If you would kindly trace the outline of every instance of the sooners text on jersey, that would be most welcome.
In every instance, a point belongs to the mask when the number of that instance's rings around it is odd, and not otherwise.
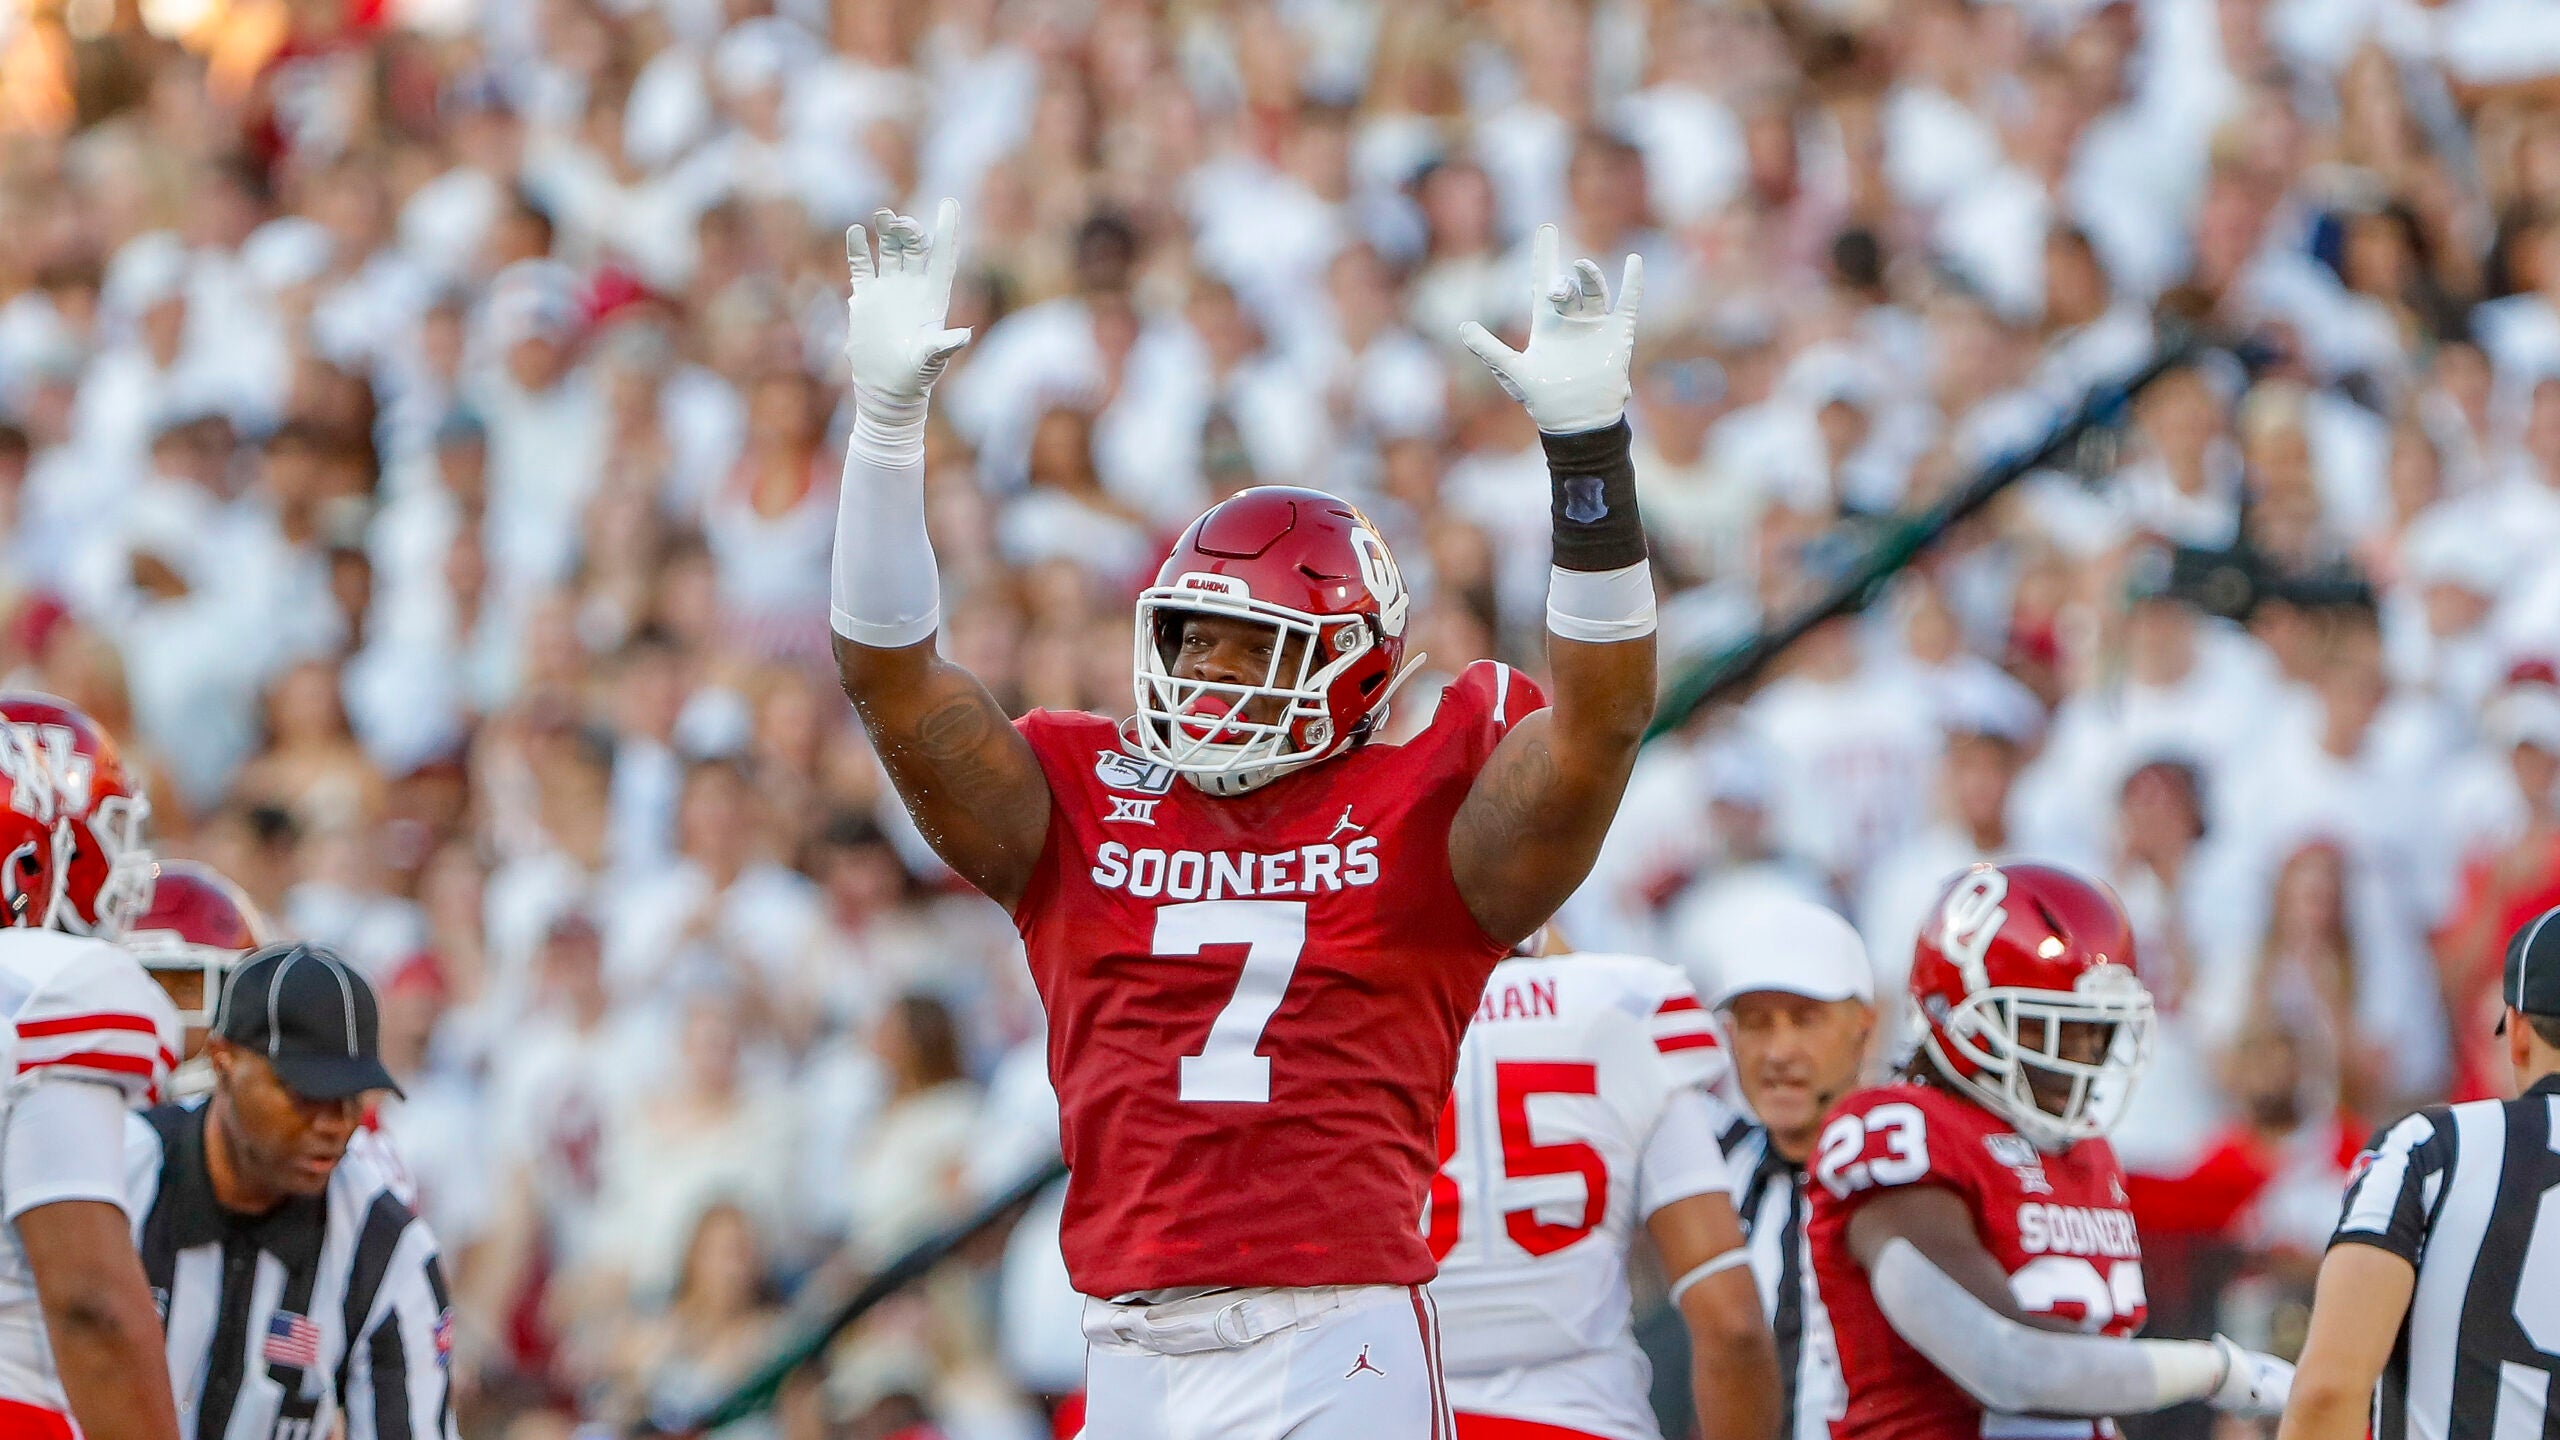
[[[1015,917],[1049,1018],[1049,1060],[1071,1169],[1061,1240],[1076,1288],[1097,1297],[1191,1285],[1421,1284],[1435,1267],[1414,1226],[1433,1167],[1434,1124],[1449,1090],[1462,1030],[1504,948],[1483,934],[1459,896],[1448,861],[1449,824],[1486,758],[1510,726],[1545,703],[1532,683],[1501,664],[1477,662],[1448,688],[1426,732],[1404,745],[1371,745],[1230,798],[1206,796],[1161,767],[1121,752],[1115,724],[1099,716],[1035,712],[1018,723],[1040,760],[1054,801],[1043,853]]]
[[[1444,1371],[1453,1409],[1617,1440],[1653,1440],[1658,1434],[1648,1401],[1650,1366],[1632,1336],[1626,1258],[1639,1223],[1672,1201],[1731,1188],[1715,1133],[1725,1113],[1703,1093],[1726,1069],[1712,1024],[1684,973],[1658,961],[1631,956],[1576,954],[1506,961],[1494,970],[1461,1048],[1457,1081],[1439,1126],[1440,1159],[1422,1229],[1441,1270],[1432,1290],[1440,1311]]]
[[[1812,1166],[1810,1246],[1821,1296],[1831,1318],[1848,1399],[1846,1415],[1833,1425],[1836,1440],[2084,1440],[2114,1433],[2107,1422],[1990,1415],[1897,1334],[1880,1311],[1846,1237],[1850,1217],[1872,1196],[1895,1188],[1926,1184],[1950,1190],[1967,1204],[1982,1244],[2009,1274],[2012,1296],[2023,1311],[2119,1338],[2138,1332],[2147,1312],[2139,1240],[2114,1152],[2104,1139],[2081,1140],[2059,1154],[2043,1153],[1983,1107],[1931,1085],[1897,1084],[1862,1091],[1842,1101],[1825,1127]]]
[[[175,1009],[164,992],[129,954],[107,941],[52,931],[0,929],[0,1067],[9,1080],[0,1090],[0,1133],[7,1129],[9,1110],[32,1084],[83,1082],[111,1086],[133,1107],[159,1100],[175,1062],[180,1036]],[[58,1411],[66,1408],[33,1278],[14,1223],[0,1224],[0,1397]],[[57,1199],[122,1199],[85,1193],[19,1194],[0,1189],[0,1214],[12,1223],[23,1210]],[[125,1139],[119,1129],[96,1137],[104,1155],[121,1157]],[[110,1158],[105,1173],[120,1173],[122,1164]]]

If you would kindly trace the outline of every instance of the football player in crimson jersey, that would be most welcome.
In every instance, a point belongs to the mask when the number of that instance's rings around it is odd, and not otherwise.
[[[1776,1350],[1749,1267],[1718,1135],[1733,1117],[1706,1092],[1727,1070],[1712,1021],[1684,973],[1657,960],[1624,955],[1569,954],[1508,959],[1493,972],[1461,1048],[1457,1086],[1440,1120],[1440,1163],[1423,1229],[1441,1271],[1431,1287],[1444,1330],[1446,1378],[1460,1440],[1661,1440],[1649,1397],[1652,1369],[1633,1336],[1627,1262],[1639,1224],[1652,1238],[1692,1341],[1692,1383],[1706,1440],[1770,1440],[1781,1406]]]
[[[1815,1149],[1810,1247],[1849,1398],[1835,1440],[2096,1440],[2114,1433],[2110,1417],[2196,1400],[2248,1417],[2281,1412],[2291,1367],[2219,1336],[2211,1342],[2130,1339],[2146,1315],[2139,1240],[2106,1128],[2147,1054],[2152,1002],[2136,975],[2131,927],[2110,891],[2069,871],[2041,866],[1979,864],[1956,878],[1919,935],[1909,984],[1922,1041],[1901,1081],[1846,1096],[1826,1123]]]
[[[1479,661],[1446,690],[1427,730],[1403,745],[1373,743],[1397,683],[1421,658],[1405,654],[1410,598],[1379,532],[1352,506],[1317,491],[1272,486],[1240,492],[1194,522],[1137,604],[1134,717],[1037,712],[1014,724],[974,677],[936,653],[940,587],[923,518],[923,430],[930,385],[969,335],[945,327],[958,207],[945,201],[934,232],[887,212],[848,235],[853,281],[846,349],[856,400],[830,592],[841,680],[922,832],[957,873],[1013,913],[1049,1017],[1049,1058],[1072,1172],[1061,1235],[1072,1281],[1088,1298],[1089,1433],[1115,1439],[1240,1434],[1411,1440],[1448,1434],[1426,1283],[1435,1267],[1417,1227],[1463,1029],[1493,966],[1580,883],[1613,816],[1653,701],[1653,601],[1623,416],[1640,267],[1630,256],[1616,305],[1591,261],[1560,272],[1554,227],[1540,230],[1528,347],[1517,353],[1472,324],[1460,335],[1539,425],[1556,482],[1549,620],[1553,700],[1508,666]]]
[[[38,928],[66,900],[96,915],[98,866],[68,890],[57,881],[70,827],[56,804],[64,789],[47,761],[62,750],[32,727],[0,721],[0,1076],[0,1217],[0,1398],[0,1435],[38,1440],[173,1440],[180,1433],[162,1352],[159,1318],[131,1237],[123,1156],[124,1112],[158,1097],[174,1063],[179,1034],[171,1004],[130,956],[105,939]]]

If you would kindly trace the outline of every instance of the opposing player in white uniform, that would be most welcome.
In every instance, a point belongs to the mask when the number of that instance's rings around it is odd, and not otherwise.
[[[1577,954],[1506,960],[1494,970],[1463,1044],[1452,1100],[1439,1125],[1441,1168],[1431,1188],[1424,1233],[1441,1269],[1430,1291],[1440,1310],[1446,1380],[1460,1440],[1660,1440],[1648,1399],[1651,1369],[1633,1337],[1627,1260],[1639,1220],[1651,1234],[1692,1339],[1694,1387],[1708,1440],[1761,1440],[1775,1428],[1779,1397],[1774,1348],[1749,1270],[1716,1133],[1728,1117],[1706,1093],[1724,1067],[1711,1022],[1684,975],[1667,964],[1631,956]]]
[[[0,1023],[0,1257],[0,1435],[31,1440],[174,1440],[179,1431],[161,1352],[159,1320],[133,1245],[125,1201],[123,1126],[127,1108],[157,1098],[175,1063],[180,1031],[169,999],[132,958],[107,939],[34,927],[59,920],[65,905],[85,902],[95,917],[96,893],[72,895],[61,880],[74,859],[70,819],[83,795],[48,760],[49,737],[25,725],[0,721]]]

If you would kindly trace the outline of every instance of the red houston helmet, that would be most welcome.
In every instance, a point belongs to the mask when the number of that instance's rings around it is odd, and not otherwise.
[[[148,905],[126,933],[123,945],[154,975],[195,974],[203,977],[197,1005],[181,1008],[181,1019],[188,1027],[209,1026],[220,999],[223,981],[242,956],[270,941],[263,915],[243,891],[213,868],[194,861],[170,859],[157,862]]]
[[[1909,989],[1926,1028],[1923,1042],[1949,1079],[2036,1144],[2051,1150],[2106,1131],[2149,1055],[2153,1001],[2136,975],[2132,929],[2118,902],[2104,885],[2052,866],[1976,864],[1952,883],[1924,923],[1916,944]],[[2063,1027],[2075,1022],[2110,1027],[2107,1052],[2094,1063],[2065,1057]],[[2059,1108],[2039,1103],[2033,1081],[2040,1075],[2068,1083]]]
[[[77,933],[116,937],[148,903],[152,862],[143,840],[150,805],[124,767],[114,741],[86,714],[58,697],[30,692],[0,693],[0,718],[34,732],[43,759],[53,773],[68,841],[55,873],[55,893],[44,924]]]
[[[1138,603],[1135,660],[1136,713],[1126,729],[1132,747],[1215,795],[1239,794],[1364,742],[1385,719],[1389,697],[1410,667],[1402,664],[1409,597],[1388,547],[1368,520],[1349,503],[1312,489],[1257,486],[1212,507],[1184,535]],[[1184,616],[1216,615],[1272,627],[1278,634],[1260,684],[1178,679],[1173,673]],[[1265,700],[1280,701],[1280,713],[1268,719],[1248,718],[1248,707]]]
[[[58,860],[67,842],[59,811],[56,780],[46,763],[39,738],[23,727],[0,723],[0,928],[41,927],[58,891]]]

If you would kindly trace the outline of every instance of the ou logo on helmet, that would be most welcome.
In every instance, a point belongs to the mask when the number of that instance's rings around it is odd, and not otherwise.
[[[2003,903],[2010,884],[2004,872],[1993,866],[1982,866],[1963,877],[1950,892],[1941,907],[1939,943],[1941,950],[1957,965],[1969,991],[1980,990],[1989,983],[1984,962],[1991,943],[2008,917]]]
[[[1383,540],[1362,516],[1350,531],[1351,543],[1365,588],[1381,607],[1381,626],[1387,636],[1398,636],[1402,632],[1410,598],[1403,584],[1397,565]]]
[[[57,757],[70,755],[69,732],[60,728],[0,723],[0,776],[9,780],[9,808],[45,823],[52,823],[71,798],[60,793],[65,772],[55,761]],[[41,730],[58,731],[58,738],[42,734]]]

